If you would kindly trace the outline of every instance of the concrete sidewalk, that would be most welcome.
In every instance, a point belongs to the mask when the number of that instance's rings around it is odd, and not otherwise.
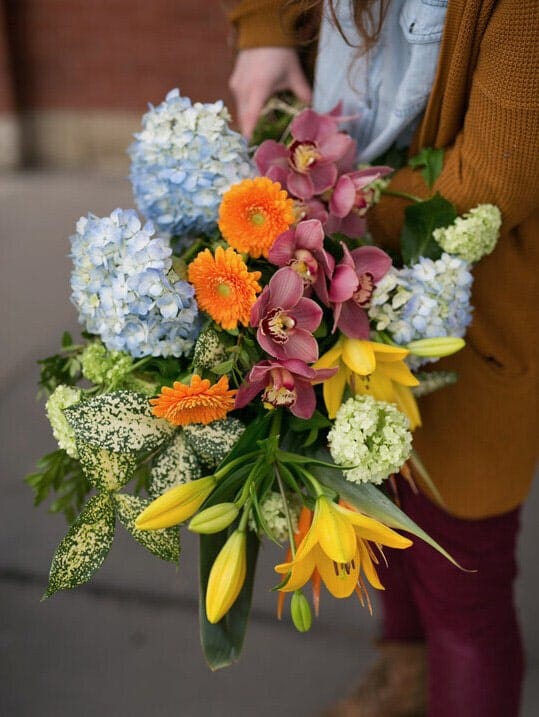
[[[33,509],[31,490],[21,481],[42,454],[56,448],[41,404],[35,401],[37,374],[35,359],[56,352],[64,328],[77,333],[76,315],[69,302],[68,238],[78,217],[90,211],[102,216],[116,207],[132,207],[129,182],[94,175],[31,173],[0,177],[0,227],[2,252],[0,294],[3,307],[0,422],[3,440],[0,539],[1,610],[0,615],[0,714],[12,717],[109,717],[137,717],[149,714],[165,717],[253,716],[315,717],[323,707],[348,692],[371,657],[377,622],[353,600],[339,602],[324,596],[321,615],[309,635],[300,635],[287,623],[274,620],[275,598],[268,590],[275,581],[272,566],[280,555],[272,545],[263,548],[251,622],[241,663],[212,675],[205,665],[199,648],[196,609],[196,541],[185,535],[180,571],[154,559],[119,529],[112,552],[91,584],[40,603],[52,554],[67,528],[62,516],[49,516],[44,508]],[[539,568],[537,560],[539,492],[537,488],[526,508],[520,551],[523,569],[517,591],[528,656],[524,717],[539,715],[539,624],[536,607],[539,588]]]

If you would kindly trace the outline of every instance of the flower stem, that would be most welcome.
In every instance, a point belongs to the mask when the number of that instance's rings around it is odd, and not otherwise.
[[[396,197],[406,199],[418,203],[423,201],[423,199],[409,193],[400,191],[387,189],[383,189],[382,192],[383,195]]]
[[[275,476],[283,502],[284,509],[287,525],[287,529],[289,536],[290,549],[292,558],[295,558],[296,552],[295,540],[293,527],[288,504],[286,498],[284,487],[280,473],[278,464],[275,462],[273,466]]]

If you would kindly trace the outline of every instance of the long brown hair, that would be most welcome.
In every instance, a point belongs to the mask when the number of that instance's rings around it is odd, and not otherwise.
[[[370,49],[378,39],[390,0],[347,0],[350,4],[353,17],[362,41],[360,46],[354,44],[346,35],[337,17],[336,8],[338,1],[342,2],[345,0],[327,0],[328,6],[332,20],[347,44],[353,47],[357,47],[360,54]],[[323,10],[324,0],[287,0],[285,7],[298,6],[306,16],[313,15],[320,19]],[[305,36],[306,32],[300,32],[303,28],[299,27],[301,40],[307,43],[317,39],[317,35],[310,31],[310,36]]]

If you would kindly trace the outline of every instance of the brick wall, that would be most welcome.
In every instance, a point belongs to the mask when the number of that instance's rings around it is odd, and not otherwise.
[[[123,135],[130,136],[148,102],[158,103],[170,88],[176,87],[195,100],[209,101],[221,98],[233,109],[226,82],[234,59],[228,38],[230,33],[220,0],[0,0],[0,114],[8,115],[16,109],[22,125],[25,156],[31,162],[75,164],[99,164],[100,146],[110,158],[121,149]]]

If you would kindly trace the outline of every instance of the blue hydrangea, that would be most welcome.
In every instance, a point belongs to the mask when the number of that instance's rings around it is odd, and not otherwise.
[[[422,257],[413,266],[390,270],[377,286],[372,298],[369,314],[376,330],[388,332],[397,344],[405,345],[414,340],[446,336],[463,337],[472,317],[470,300],[471,296],[472,277],[469,263],[459,258],[444,253],[437,261]],[[426,361],[413,358],[412,363],[418,365]]]
[[[229,113],[221,101],[212,104],[192,103],[189,98],[181,97],[177,89],[168,93],[165,101],[156,107],[150,106],[150,110],[143,118],[143,127],[129,151],[132,160],[130,176],[137,204],[141,212],[155,223],[161,232],[176,236],[210,232],[215,229],[222,195],[234,184],[255,174],[249,158],[247,144],[241,136],[229,128]]]
[[[190,353],[199,331],[198,311],[192,285],[180,279],[172,269],[171,250],[168,239],[153,237],[154,229],[151,221],[142,226],[134,210],[115,209],[109,217],[99,218],[91,214],[78,220],[75,233],[71,238],[71,256],[74,264],[71,278],[72,300],[79,312],[79,319],[89,333],[98,335],[110,351],[124,351],[135,357],[152,356],[181,356]]]

